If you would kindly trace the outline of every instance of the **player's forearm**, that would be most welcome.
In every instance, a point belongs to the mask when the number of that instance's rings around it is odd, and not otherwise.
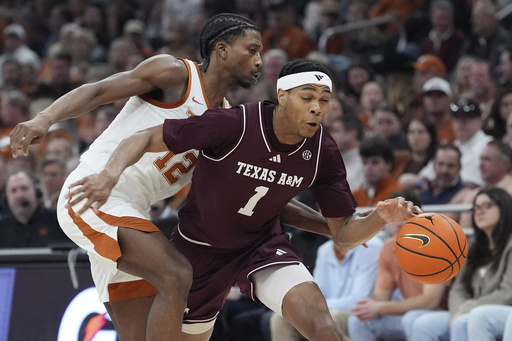
[[[163,151],[167,150],[165,144],[157,144],[161,139],[155,137],[155,134],[163,135],[161,134],[162,125],[141,131],[140,131],[122,141],[111,156],[102,173],[112,178],[117,182],[120,176],[125,169],[134,164],[147,152]]]
[[[334,242],[338,245],[346,249],[351,249],[366,242],[372,238],[378,233],[379,233],[386,224],[385,220],[381,218],[377,212],[374,211],[370,213],[360,214],[355,214],[349,217],[337,218],[328,218],[332,233]]]
[[[69,119],[80,117],[84,114],[89,112],[101,104],[98,100],[98,95],[95,87],[89,84],[85,84],[80,87],[75,89],[59,98],[46,109],[36,116],[35,118],[48,125],[48,127],[55,123]]]
[[[325,218],[320,213],[297,200],[293,199],[282,211],[280,217],[283,223],[294,227],[303,230],[331,237],[331,234]]]

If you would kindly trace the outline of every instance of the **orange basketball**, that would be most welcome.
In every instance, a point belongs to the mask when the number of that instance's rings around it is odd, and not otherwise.
[[[398,233],[395,246],[396,256],[401,267],[407,274],[416,280],[423,283],[432,284],[445,282],[453,277],[460,271],[466,260],[468,246],[466,237],[462,229],[459,224],[449,217],[438,213],[423,213],[408,220]]]

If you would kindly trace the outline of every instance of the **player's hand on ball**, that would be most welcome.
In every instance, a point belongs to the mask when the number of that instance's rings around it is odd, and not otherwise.
[[[388,223],[398,222],[402,222],[407,220],[413,217],[414,215],[422,213],[421,209],[410,201],[406,201],[403,197],[395,197],[397,198],[387,199],[387,200],[378,202],[376,206],[378,215]]]
[[[86,200],[84,205],[76,212],[79,216],[89,208],[94,210],[98,210],[107,200],[110,195],[112,188],[116,185],[116,180],[109,176],[102,173],[91,175],[71,184],[69,187],[69,191],[66,195],[66,197],[69,201],[65,208],[72,207]]]

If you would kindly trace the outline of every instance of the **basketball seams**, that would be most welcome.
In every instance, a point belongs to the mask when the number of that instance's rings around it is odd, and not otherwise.
[[[438,234],[429,228],[418,223],[412,222],[408,222],[405,224],[409,224],[418,226],[426,230],[439,239],[450,251],[455,258],[456,259],[457,259],[457,255],[448,243]]]
[[[453,222],[445,216],[441,214],[438,215],[445,220],[447,222],[448,222],[452,229],[452,230],[455,234],[455,235],[459,249],[459,252],[463,253],[463,251],[461,248],[461,246],[459,236],[455,227],[453,224]],[[467,240],[466,241],[467,243]]]

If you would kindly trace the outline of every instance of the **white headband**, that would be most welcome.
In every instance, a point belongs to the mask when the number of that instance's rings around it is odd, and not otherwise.
[[[332,90],[332,82],[329,76],[323,72],[315,71],[310,71],[306,72],[302,72],[288,75],[282,77],[277,80],[277,90],[282,89],[287,90],[306,84],[311,84],[324,85],[328,87],[331,92]]]

